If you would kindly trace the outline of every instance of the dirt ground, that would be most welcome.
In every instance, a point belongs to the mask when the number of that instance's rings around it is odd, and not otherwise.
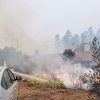
[[[24,81],[20,81],[19,84],[19,99],[17,100],[100,100],[100,98],[95,94],[91,94],[90,92],[86,91],[79,90],[63,89],[52,89],[46,86],[33,86],[29,84],[27,83],[29,82]]]

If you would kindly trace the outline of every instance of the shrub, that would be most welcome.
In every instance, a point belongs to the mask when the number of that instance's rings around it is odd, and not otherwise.
[[[63,54],[65,58],[71,59],[75,56],[75,52],[74,52],[70,49],[68,50],[66,49]]]
[[[100,94],[100,44],[95,36],[92,42],[93,48],[93,56],[92,54],[94,61],[95,61],[97,65],[93,68],[94,73],[92,74],[90,78],[91,80],[91,86],[90,90],[97,93],[99,96]]]

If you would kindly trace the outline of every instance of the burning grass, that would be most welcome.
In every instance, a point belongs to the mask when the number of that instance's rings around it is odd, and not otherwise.
[[[98,76],[95,72],[95,75],[92,70],[88,70],[88,72],[86,73],[79,71],[81,70],[71,71],[72,72],[67,71],[62,68],[60,70],[56,70],[55,72],[51,74],[50,73],[42,72],[44,73],[37,76],[35,77],[37,78],[27,80],[29,84],[30,84],[34,87],[35,86],[46,86],[52,88],[65,88],[65,87],[73,89],[77,89],[81,90],[79,89],[88,90],[92,88],[90,87],[94,87],[91,82],[92,79],[92,83],[94,80],[96,84],[97,83],[100,81],[98,77],[96,76]],[[24,81],[24,78],[23,79]]]
[[[37,77],[47,80],[50,80],[50,78],[48,78],[44,73],[43,75],[40,76],[39,74]]]
[[[65,88],[66,87],[74,89],[79,89],[83,88],[84,82],[82,82],[86,79],[83,77],[87,76],[77,71],[76,72],[68,73],[67,73],[63,70],[60,71],[63,73],[56,72],[52,75],[51,76],[53,76],[51,79],[50,75],[46,74],[43,73],[42,75],[35,76],[40,79],[39,80],[35,79],[29,79],[28,82],[29,83],[33,85],[33,86],[38,85],[44,85],[48,86],[52,88]],[[41,81],[41,79],[47,80],[45,81]],[[67,82],[68,84],[68,81],[70,86],[68,86]]]

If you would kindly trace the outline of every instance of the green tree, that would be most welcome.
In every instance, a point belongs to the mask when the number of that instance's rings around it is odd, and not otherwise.
[[[88,32],[88,38],[90,44],[95,36],[94,32],[92,28],[93,27],[89,27]]]
[[[72,36],[70,31],[68,29],[67,32],[66,31],[64,38],[63,36],[63,41],[64,49],[70,49],[71,47],[71,38]]]
[[[91,82],[91,88],[90,88],[91,91],[96,92],[97,94],[100,95],[100,46],[99,43],[97,39],[95,36],[92,42],[92,45],[93,45],[93,55],[92,54],[94,61],[96,62],[96,66],[94,66],[93,71],[95,71],[92,74],[90,73],[90,82]],[[90,72],[91,72],[91,71]]]
[[[81,35],[81,43],[89,43],[88,34],[87,30],[86,32],[85,30]]]
[[[64,50],[63,39],[61,39],[60,42],[60,51],[63,52]]]
[[[6,61],[8,66],[9,66],[13,65],[16,61],[18,57],[22,55],[22,52],[21,51],[17,52],[16,53],[16,49],[12,47],[5,47],[4,49],[0,50],[0,56],[2,57],[1,60],[0,64],[3,64],[4,61]]]
[[[94,32],[92,28],[93,27],[89,27],[87,31],[84,31],[81,35],[81,43],[91,43],[93,39],[95,36]]]
[[[78,35],[76,34],[72,37],[71,42],[72,48],[74,51],[76,47],[77,48],[80,44],[80,40]]]
[[[56,34],[55,38],[54,36],[55,40],[54,42],[55,48],[57,51],[58,53],[60,50],[60,38],[59,34]]]
[[[100,28],[99,28],[96,34],[96,38],[97,36],[99,43],[100,41]]]
[[[66,48],[63,54],[66,60],[67,59],[73,59],[74,55],[75,57],[75,52],[73,52],[70,48],[68,51]]]
[[[100,68],[100,46],[99,42],[98,42],[96,37],[95,36],[92,42],[93,48],[93,55],[92,55],[94,60],[97,64],[97,66],[95,66]]]
[[[82,43],[76,47],[75,50],[77,52],[84,51],[84,45],[88,43]],[[92,44],[93,43],[89,43],[90,45],[90,51],[93,51]]]

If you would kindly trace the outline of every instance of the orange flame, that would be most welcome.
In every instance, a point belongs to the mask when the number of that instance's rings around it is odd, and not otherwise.
[[[68,78],[69,74],[68,73],[64,73],[63,76],[67,76]]]
[[[76,80],[72,83],[75,85],[77,83]]]
[[[60,70],[63,75],[63,76],[67,76],[68,78],[69,74],[64,71],[65,70],[61,68]]]
[[[47,78],[46,74],[41,75],[45,78]]]
[[[55,78],[60,79],[60,76],[58,75],[55,76],[57,77]]]
[[[58,81],[60,78],[60,77],[58,73],[55,73],[55,77]]]
[[[22,81],[26,80],[24,79],[26,78],[22,78]]]
[[[61,73],[65,73],[65,72],[62,68],[60,69]]]
[[[100,82],[100,79],[96,78],[95,80],[96,82]]]

